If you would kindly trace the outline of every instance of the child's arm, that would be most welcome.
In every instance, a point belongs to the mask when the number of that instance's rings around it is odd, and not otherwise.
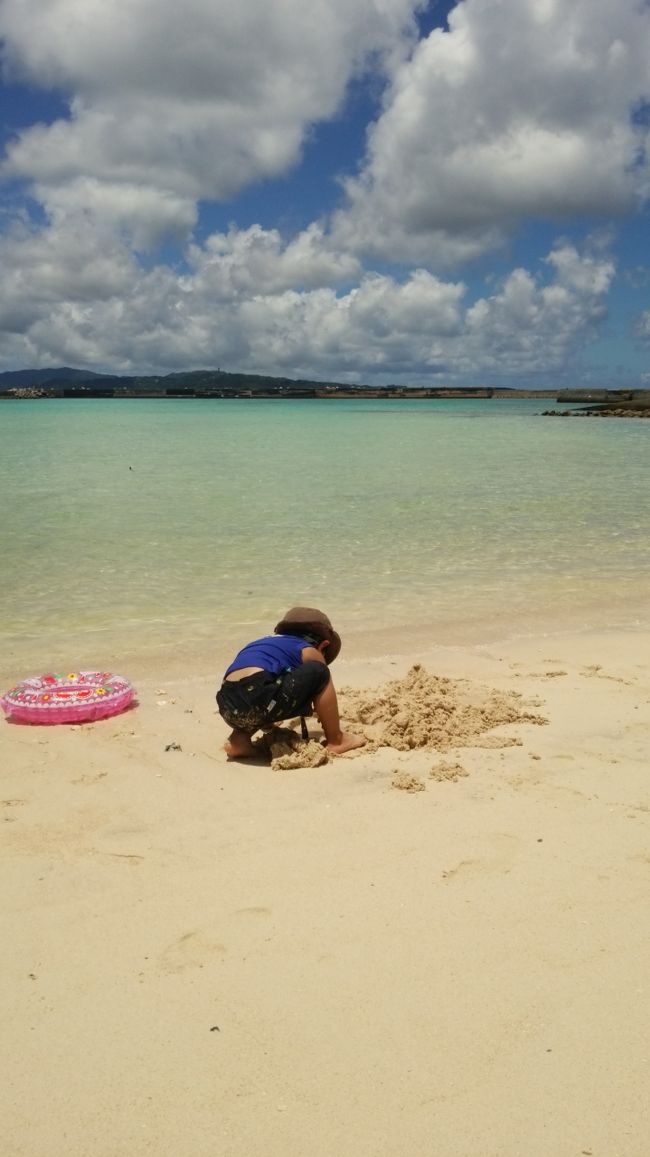
[[[342,754],[350,750],[363,746],[367,741],[365,737],[341,730],[341,726],[336,693],[331,676],[324,687],[314,698],[314,706],[325,735],[324,746],[333,754]],[[325,659],[321,651],[313,647],[307,646],[301,652],[302,661],[315,661],[325,664]]]

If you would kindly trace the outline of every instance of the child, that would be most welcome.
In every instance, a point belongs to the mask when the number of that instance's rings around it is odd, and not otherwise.
[[[342,641],[325,614],[313,608],[296,607],[291,609],[275,627],[275,633],[252,642],[240,651],[225,672],[222,685],[216,696],[219,712],[232,730],[224,747],[229,759],[248,758],[256,754],[251,737],[258,730],[269,730],[273,723],[299,715],[311,714],[313,705],[325,735],[324,747],[333,754],[340,754],[366,744],[365,737],[341,730],[336,694],[328,667],[340,651]]]

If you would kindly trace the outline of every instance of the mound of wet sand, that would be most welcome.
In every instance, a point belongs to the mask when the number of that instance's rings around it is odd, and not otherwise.
[[[414,774],[410,774],[402,770],[396,769],[391,784],[393,788],[410,793],[420,792],[426,790],[426,786],[422,779]]]
[[[459,778],[467,777],[470,773],[458,762],[443,761],[430,769],[429,778],[436,780],[438,782],[457,782]]]
[[[348,725],[360,727],[376,747],[389,747],[402,751],[420,748],[433,748],[443,751],[459,747],[506,747],[522,742],[514,737],[486,735],[504,724],[521,723],[546,724],[546,718],[526,710],[522,696],[515,692],[504,692],[476,685],[464,680],[455,680],[430,674],[419,663],[410,669],[405,677],[372,691],[345,689],[341,695],[341,713]]]
[[[321,744],[315,740],[304,741],[292,728],[276,727],[255,744],[263,754],[268,753],[271,758],[271,766],[273,770],[286,770],[317,767],[329,762],[329,755]]]
[[[497,728],[512,723],[546,724],[546,718],[527,710],[522,696],[516,692],[504,692],[474,684],[466,680],[455,680],[431,674],[418,663],[410,669],[405,677],[373,689],[344,688],[339,695],[341,717],[345,728],[362,732],[369,741],[367,747],[348,753],[352,756],[386,747],[401,751],[417,749],[436,749],[442,751],[460,747],[505,747],[522,744],[520,738],[509,735],[489,734]],[[276,728],[260,742],[271,757],[271,768],[278,770],[321,766],[331,757],[315,740],[304,741],[291,728]]]

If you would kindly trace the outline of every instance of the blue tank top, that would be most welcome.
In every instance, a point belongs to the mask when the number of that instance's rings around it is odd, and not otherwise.
[[[247,667],[257,667],[274,674],[300,666],[302,661],[302,650],[306,647],[314,645],[305,638],[291,635],[272,635],[251,642],[240,651],[227,669],[224,676],[236,670]]]

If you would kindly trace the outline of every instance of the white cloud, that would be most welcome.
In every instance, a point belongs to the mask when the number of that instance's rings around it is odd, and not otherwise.
[[[345,256],[333,252],[315,227],[286,244],[275,231],[249,230],[216,235],[191,250],[188,271],[178,274],[164,265],[145,272],[135,262],[127,246],[110,233],[103,235],[81,218],[74,229],[67,218],[38,234],[21,229],[1,241],[0,256],[4,274],[0,288],[0,361],[37,365],[62,363],[110,369],[117,372],[151,372],[215,366],[276,375],[340,380],[425,382],[475,380],[485,375],[502,382],[518,375],[561,370],[596,332],[614,273],[613,264],[603,252],[581,254],[567,242],[552,251],[538,272],[515,269],[492,294],[471,302],[464,283],[443,280],[420,268],[403,280],[362,271]],[[335,286],[341,276],[353,280],[351,288],[337,292]],[[293,288],[299,273],[304,288]]]
[[[337,114],[352,76],[369,67],[388,79],[383,112],[369,133],[367,154],[358,175],[346,181],[347,204],[333,219],[334,247],[372,259],[397,260],[443,269],[470,260],[500,245],[525,217],[567,219],[580,214],[609,215],[630,211],[647,195],[646,126],[631,120],[631,111],[650,94],[650,11],[634,0],[463,0],[449,14],[449,31],[436,29],[413,49],[413,15],[423,0],[239,0],[193,0],[182,6],[169,0],[5,0],[0,15],[6,73],[42,85],[56,85],[70,100],[70,118],[25,129],[9,144],[4,174],[34,183],[33,192],[48,214],[83,211],[128,232],[137,248],[150,247],[166,236],[187,236],[195,223],[198,200],[229,199],[254,182],[287,174],[297,163],[310,126]]]
[[[545,262],[555,273],[554,281],[547,283],[533,277],[529,271],[519,268],[511,272],[497,293],[474,304],[467,312],[465,341],[459,353],[460,365],[465,358],[469,368],[475,366],[490,374],[505,372],[509,375],[557,372],[571,362],[586,342],[595,336],[599,324],[606,315],[606,298],[615,273],[614,263],[604,255],[580,254],[572,245],[565,243],[550,253]]]
[[[137,226],[150,190],[166,200],[158,225],[163,227],[171,204],[178,207],[170,223],[175,229],[190,216],[186,200],[229,198],[250,182],[283,174],[297,162],[306,131],[314,122],[331,117],[342,103],[350,77],[371,58],[391,68],[414,31],[411,0],[279,0],[271,5],[267,0],[190,0],[182,5],[169,0],[4,0],[0,24],[7,74],[57,88],[70,97],[70,119],[25,129],[9,147],[5,173],[35,182],[47,204],[57,189],[76,195],[82,180],[102,184],[103,206],[109,218],[122,217],[130,199]]]
[[[79,177],[62,186],[49,187],[35,186],[34,197],[40,201],[49,217],[55,224],[82,219],[102,232],[111,229],[128,237],[136,250],[150,250],[166,239],[174,237],[181,241],[197,223],[196,203],[190,198],[184,198],[164,190],[121,182],[101,181],[94,177]]]
[[[0,332],[28,330],[39,320],[49,320],[59,304],[77,304],[92,308],[95,303],[120,293],[139,276],[139,269],[132,255],[110,230],[98,228],[96,222],[68,218],[43,230],[19,223],[0,238],[0,263],[3,273],[0,283]]]
[[[332,250],[327,243],[321,226],[313,224],[285,244],[278,230],[264,230],[258,224],[246,230],[231,229],[228,234],[215,233],[210,236],[203,247],[194,244],[189,247],[188,258],[193,270],[192,286],[221,301],[253,295],[274,293],[287,288],[308,288],[339,284],[359,278],[361,266],[355,257]]]
[[[460,303],[464,290],[462,285],[441,282],[426,271],[415,271],[403,285],[386,276],[367,275],[351,291],[338,296],[329,288],[301,294],[289,290],[273,297],[257,297],[242,304],[240,314],[253,360],[261,365],[269,359],[283,372],[312,377],[314,365],[320,377],[393,375],[406,376],[416,368],[424,376],[436,371],[444,352],[445,341],[460,332],[462,325]]]
[[[70,118],[22,130],[9,147],[4,174],[27,182],[46,223],[30,226],[24,211],[0,238],[0,361],[7,365],[78,364],[120,372],[149,372],[211,366],[274,374],[369,381],[510,380],[544,372],[559,374],[578,357],[603,320],[615,270],[602,244],[582,252],[568,241],[556,245],[546,259],[530,257],[481,295],[448,272],[502,243],[522,221],[631,212],[647,192],[646,127],[629,116],[650,89],[650,11],[634,0],[464,0],[450,13],[448,33],[437,29],[413,49],[414,0],[187,0],[3,0],[0,21],[7,75],[57,87],[70,102]],[[294,236],[256,225],[192,240],[200,200],[226,199],[265,177],[284,175],[297,163],[309,127],[337,114],[351,78],[365,69],[389,84],[359,172],[345,184],[346,203],[330,222],[318,221]],[[170,237],[187,245],[182,271],[137,256]],[[412,266],[398,277],[387,260]]]
[[[632,111],[650,92],[650,10],[635,0],[477,0],[464,0],[449,14],[450,31],[435,30],[400,67],[387,94],[384,111],[369,135],[367,158],[359,176],[346,182],[349,205],[335,219],[334,236],[340,245],[371,255],[407,261],[424,259],[440,267],[474,257],[499,244],[526,217],[565,219],[581,214],[614,214],[630,211],[647,191],[646,127],[632,122]]]

